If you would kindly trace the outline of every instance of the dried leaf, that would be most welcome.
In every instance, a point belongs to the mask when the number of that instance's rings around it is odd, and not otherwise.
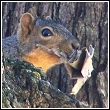
[[[71,78],[74,79],[75,79],[76,77],[77,81],[73,88],[72,89],[71,95],[72,94],[76,95],[84,84],[89,77],[91,77],[91,72],[93,71],[92,58],[94,53],[94,49],[91,44],[89,47],[89,53],[86,47],[82,49],[82,52],[79,58],[80,59],[78,59],[74,62],[73,63],[65,64],[65,66],[67,70],[68,71]],[[75,74],[74,76],[75,72],[71,70],[74,70],[70,68],[75,68],[79,73],[76,74],[79,76],[75,77]],[[82,74],[82,78],[81,76]]]
[[[84,63],[82,67],[81,72],[84,78],[85,77],[90,77],[91,75],[92,70],[93,71],[92,58],[94,53],[94,49],[91,44],[89,47],[89,53],[87,49],[85,50],[86,52],[86,57]]]

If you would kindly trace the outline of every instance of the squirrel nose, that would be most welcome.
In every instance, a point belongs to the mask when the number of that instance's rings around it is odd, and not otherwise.
[[[80,45],[78,41],[77,40],[73,40],[72,42],[71,40],[71,45],[73,49],[79,49]]]

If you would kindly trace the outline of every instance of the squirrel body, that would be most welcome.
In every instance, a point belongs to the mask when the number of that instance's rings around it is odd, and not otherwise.
[[[41,67],[45,73],[50,67],[51,67],[59,63],[59,58],[55,55],[49,54],[43,51],[39,48],[37,49],[36,49],[32,51],[28,54],[23,56],[22,58],[27,61],[32,63],[33,64],[35,65],[33,66],[40,67]]]

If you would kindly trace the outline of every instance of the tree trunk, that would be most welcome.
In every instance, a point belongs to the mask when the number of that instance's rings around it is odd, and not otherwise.
[[[34,16],[38,15],[37,16],[41,18],[45,17],[46,16],[51,16],[52,19],[58,22],[63,24],[75,37],[79,40],[81,48],[86,46],[87,48],[91,43],[95,49],[95,52],[93,58],[93,65],[94,69],[91,76],[76,96],[72,96],[81,101],[87,102],[86,103],[90,106],[88,107],[99,108],[104,108],[108,107],[108,3],[106,2],[54,2],[2,2],[2,37],[6,37],[11,36],[16,34],[18,27],[19,20],[21,16],[24,12],[30,12]],[[67,73],[66,69],[65,69],[63,63],[62,65],[54,67],[50,70],[48,71],[47,76],[48,81],[63,92],[69,94],[75,82],[74,80],[72,81]]]

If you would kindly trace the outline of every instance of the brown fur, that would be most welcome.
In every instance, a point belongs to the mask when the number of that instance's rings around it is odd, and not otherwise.
[[[42,67],[43,71],[45,72],[51,67],[59,63],[60,60],[59,59],[56,55],[53,55],[46,53],[40,49],[36,49],[32,51],[27,55],[24,55],[23,58],[24,59],[27,61],[33,63],[31,64],[35,64],[33,65],[37,67]]]
[[[76,47],[79,45],[78,41],[72,35],[69,31],[62,26],[56,23],[54,23],[50,20],[40,20],[42,19],[35,20],[35,19],[30,13],[26,13],[22,15],[20,21],[18,33],[18,45],[20,53],[21,51],[22,57],[23,59],[31,63],[37,67],[42,67],[45,72],[51,67],[57,64],[61,63],[60,59],[57,55],[49,53],[47,50],[47,52],[42,49],[38,47],[37,48],[37,44],[39,44],[49,49],[56,48],[57,48],[61,51],[65,52],[68,56],[73,50],[73,46]],[[44,37],[42,34],[42,30],[46,28],[49,29],[52,33],[52,35],[47,37]]]

